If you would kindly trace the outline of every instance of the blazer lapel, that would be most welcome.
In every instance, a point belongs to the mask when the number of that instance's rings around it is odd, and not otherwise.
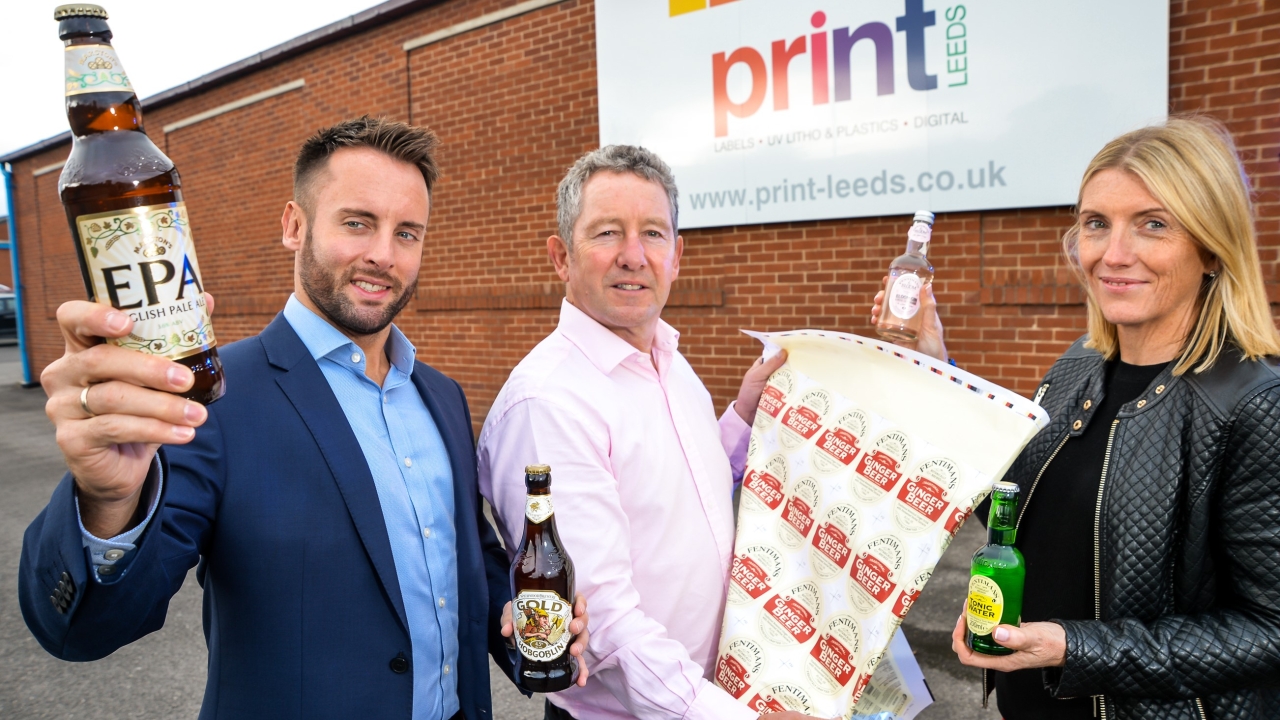
[[[463,427],[457,420],[467,416],[427,383],[427,368],[419,363],[412,376],[413,381],[424,401],[442,437],[449,455],[455,496],[455,518],[474,517],[475,451],[470,435],[471,427]]]
[[[290,400],[312,434],[318,449],[331,471],[368,556],[404,629],[408,633],[408,623],[383,514],[368,463],[339,403],[323,373],[302,342],[281,314],[260,335],[270,363],[283,371],[276,379],[278,385]]]

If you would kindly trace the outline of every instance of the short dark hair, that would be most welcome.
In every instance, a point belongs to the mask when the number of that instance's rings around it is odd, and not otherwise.
[[[440,141],[430,129],[364,115],[321,130],[306,140],[299,151],[293,170],[294,197],[310,218],[313,211],[311,204],[312,185],[315,179],[325,168],[333,153],[342,148],[368,147],[381,152],[390,157],[416,166],[421,172],[429,193],[440,174],[434,155]]]

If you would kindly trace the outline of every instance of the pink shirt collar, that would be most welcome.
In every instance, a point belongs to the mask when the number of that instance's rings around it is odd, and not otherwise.
[[[637,356],[647,361],[646,355],[565,299],[562,303],[557,331],[577,347],[595,367],[605,374],[609,374],[621,363],[631,357]],[[653,353],[660,374],[664,374],[670,363],[671,357],[678,349],[679,332],[660,318],[654,336]]]

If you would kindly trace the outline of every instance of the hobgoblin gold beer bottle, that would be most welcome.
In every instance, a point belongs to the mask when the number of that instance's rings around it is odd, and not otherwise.
[[[546,693],[564,690],[576,681],[578,670],[577,661],[568,653],[572,638],[569,632],[569,624],[573,618],[574,580],[573,565],[557,533],[550,491],[551,477],[548,465],[531,465],[526,468],[525,482],[527,491],[525,530],[511,567],[512,611],[518,654],[516,666],[517,682],[529,691]]]
[[[66,109],[74,141],[59,182],[60,197],[68,217],[89,298],[110,305],[128,314],[135,321],[131,335],[109,341],[119,346],[175,360],[194,371],[194,386],[183,396],[208,405],[223,395],[226,385],[205,300],[179,176],[174,164],[143,132],[141,105],[113,48],[105,10],[94,4],[61,5],[54,11],[65,50]]]
[[[917,211],[914,216],[912,226],[909,231],[906,252],[890,263],[881,316],[876,328],[878,334],[889,339],[911,342],[917,339],[923,318],[919,313],[922,291],[933,282],[934,269],[927,257],[935,215],[927,211]]]

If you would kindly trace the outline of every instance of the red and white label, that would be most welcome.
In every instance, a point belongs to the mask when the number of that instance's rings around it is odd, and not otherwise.
[[[776,594],[765,603],[765,609],[772,618],[780,625],[798,642],[803,644],[811,638],[816,630],[813,624],[813,615],[806,607],[794,598],[785,598]]]
[[[900,593],[892,609],[892,613],[899,618],[904,618],[911,607],[918,598],[920,594],[920,589],[908,589]]]
[[[897,585],[890,578],[890,568],[879,559],[867,553],[859,553],[854,560],[851,576],[857,584],[880,603],[887,601]]]
[[[784,392],[771,385],[767,385],[761,395],[758,407],[772,417],[776,418],[782,410],[785,405],[785,397]]]
[[[716,680],[719,685],[736,699],[741,697],[749,689],[747,669],[735,658],[729,655],[725,655],[720,658],[717,664]]]
[[[786,708],[771,696],[766,698],[757,693],[748,703],[749,708],[758,712],[761,714],[786,712]]]
[[[770,576],[755,560],[749,557],[742,557],[734,556],[731,571],[731,580],[753,598],[758,598],[770,589]]]
[[[783,519],[803,538],[807,537],[814,522],[811,506],[803,499],[797,496],[792,496],[788,502],[783,512]]]
[[[818,448],[846,466],[850,465],[855,459],[859,451],[856,439],[850,432],[842,428],[837,428],[833,430],[827,430],[819,441]]]
[[[836,565],[843,570],[851,554],[846,534],[840,528],[828,523],[819,525],[812,542],[813,546]]]
[[[877,450],[870,453],[864,454],[856,469],[857,473],[885,491],[891,491],[901,477],[896,460],[883,452]]]
[[[771,510],[777,509],[780,505],[784,496],[782,484],[775,476],[763,471],[753,470],[748,473],[743,483],[744,488],[752,493]]]
[[[813,410],[807,407],[800,406],[787,409],[783,419],[783,424],[807,440],[811,438],[821,429],[820,416]]]
[[[944,498],[944,489],[932,481],[922,477],[909,480],[903,484],[898,494],[898,499],[908,507],[934,522],[941,518],[948,502]]]
[[[811,655],[832,677],[841,686],[845,685],[852,679],[855,669],[852,653],[834,636],[823,634],[812,648]]]

